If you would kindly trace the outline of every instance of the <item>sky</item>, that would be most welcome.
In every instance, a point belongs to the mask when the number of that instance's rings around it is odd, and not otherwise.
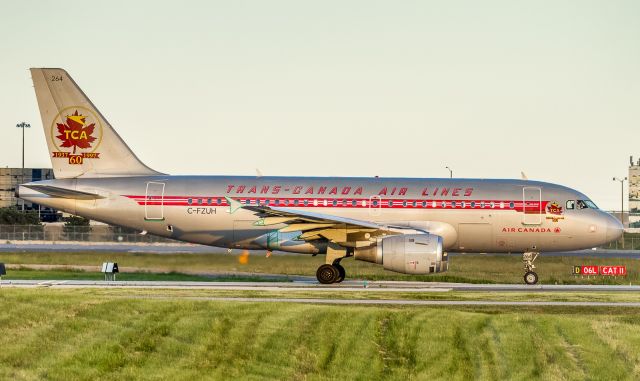
[[[153,169],[172,174],[219,174],[254,175],[256,167],[265,175],[420,177],[449,177],[448,165],[455,177],[520,178],[522,171],[531,179],[559,183],[584,192],[604,209],[620,209],[620,183],[611,181],[613,176],[626,176],[630,154],[640,158],[640,1],[299,1],[40,1],[20,0],[0,4],[0,166],[21,166],[21,130],[14,125],[25,120],[33,126],[25,131],[26,167],[51,167],[28,67],[64,67],[138,156]]]

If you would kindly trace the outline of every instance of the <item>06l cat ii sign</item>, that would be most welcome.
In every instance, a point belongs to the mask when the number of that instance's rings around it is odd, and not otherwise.
[[[79,165],[83,163],[85,159],[100,159],[100,153],[96,151],[102,139],[102,128],[100,121],[94,113],[90,110],[80,106],[67,108],[62,110],[54,119],[51,126],[51,138],[56,149],[52,154],[52,158],[62,158],[67,159],[69,164]]]
[[[586,266],[580,265],[582,266],[573,266],[573,275],[592,275],[615,276],[626,276],[627,274],[626,266]]]

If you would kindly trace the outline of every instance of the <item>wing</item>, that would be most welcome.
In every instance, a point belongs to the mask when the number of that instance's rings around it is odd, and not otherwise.
[[[255,226],[266,226],[284,224],[288,226],[278,229],[281,233],[298,231],[302,232],[299,238],[308,241],[320,239],[326,239],[345,247],[366,247],[374,243],[376,237],[388,235],[402,234],[402,227],[389,226],[369,221],[348,218],[326,214],[312,212],[289,208],[273,207],[265,205],[246,205],[229,197],[225,197],[230,206],[229,212],[233,213],[239,209],[252,211],[257,217]]]

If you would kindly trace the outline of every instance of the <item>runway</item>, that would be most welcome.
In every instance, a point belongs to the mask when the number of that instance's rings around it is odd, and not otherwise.
[[[306,291],[321,292],[326,291],[363,292],[402,292],[406,293],[462,291],[500,292],[640,292],[640,285],[539,285],[509,284],[478,284],[431,282],[370,281],[346,281],[340,284],[324,285],[314,281],[275,282],[201,282],[179,281],[106,281],[84,280],[2,280],[0,287],[8,287],[31,288],[37,287],[60,288],[109,288],[132,289],[193,289],[239,291]]]

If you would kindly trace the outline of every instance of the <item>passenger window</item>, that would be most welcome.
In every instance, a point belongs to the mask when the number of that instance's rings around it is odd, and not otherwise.
[[[566,209],[569,210],[573,210],[575,207],[575,200],[568,200],[566,203]]]

